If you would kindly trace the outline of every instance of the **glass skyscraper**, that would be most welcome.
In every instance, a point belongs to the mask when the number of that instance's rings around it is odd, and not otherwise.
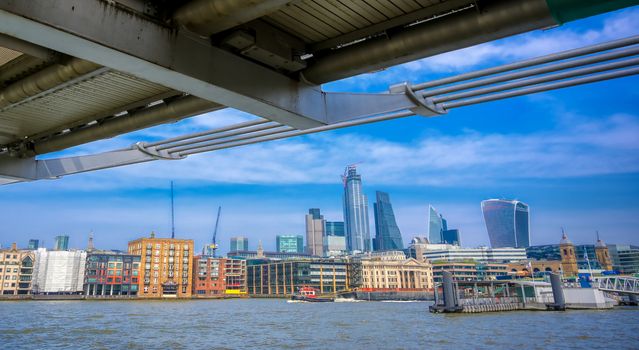
[[[240,236],[236,236],[238,237],[232,237],[230,240],[230,251],[248,251],[248,240],[246,237]]]
[[[348,166],[343,177],[344,191],[344,220],[346,231],[347,248],[350,252],[355,251],[366,252],[371,251],[367,198],[362,192],[362,183],[361,176],[357,174],[355,166]]]
[[[447,229],[449,230],[444,230],[442,233],[443,242],[441,243],[456,245],[461,245],[460,234],[458,229]]]
[[[429,238],[429,242],[435,244],[440,244],[444,242],[443,232],[447,230],[447,222],[442,215],[438,213],[436,209],[431,205],[429,205],[429,221],[428,226]]]
[[[39,247],[39,240],[37,239],[30,239],[28,245],[28,249],[31,250],[37,250]]]
[[[303,236],[301,235],[276,235],[276,240],[277,252],[296,253],[304,253]]]
[[[326,221],[325,226],[326,224],[325,231],[326,236],[345,236],[345,231],[344,222],[340,221],[336,221],[332,222],[330,221]]]
[[[486,226],[491,244],[492,248],[507,247],[517,247],[524,248],[530,246],[530,228],[529,208],[527,204],[516,200],[510,200],[491,199],[480,202]]]
[[[68,250],[69,239],[69,235],[61,235],[55,237],[55,245],[54,250]]]
[[[374,249],[379,251],[390,250],[400,250],[404,249],[404,245],[399,227],[397,226],[389,195],[384,192],[376,191],[376,201],[374,204],[374,209],[375,229],[376,233]]]

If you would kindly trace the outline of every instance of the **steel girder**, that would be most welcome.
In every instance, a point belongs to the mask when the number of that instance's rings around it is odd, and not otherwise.
[[[348,105],[353,113],[334,113],[343,107],[344,95],[324,92],[319,87],[302,82],[213,46],[209,42],[190,33],[169,28],[105,1],[97,0],[60,0],[53,2],[46,0],[18,1],[0,0],[0,33],[4,34],[83,59],[214,102],[269,119],[299,129],[305,129],[349,120],[354,118],[396,110],[378,110],[380,106],[406,105],[411,104],[406,97],[399,95],[371,96],[364,94],[353,94],[348,97]]]

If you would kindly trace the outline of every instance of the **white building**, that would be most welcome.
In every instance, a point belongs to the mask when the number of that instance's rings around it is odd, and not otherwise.
[[[447,244],[431,244],[422,238],[416,237],[411,243],[409,247],[409,252],[417,258],[433,261],[438,260],[473,260],[486,263],[497,262],[507,262],[518,261],[527,259],[525,248],[490,248],[486,247],[468,248],[463,248],[459,246]]]
[[[323,238],[324,242],[324,256],[336,256],[343,255],[347,252],[346,241],[346,237],[342,236],[334,236],[328,235]]]
[[[83,289],[85,265],[87,254],[85,251],[76,250],[68,251],[47,251],[46,248],[39,248],[36,252],[35,264],[33,276],[33,294],[52,293],[82,293]]]

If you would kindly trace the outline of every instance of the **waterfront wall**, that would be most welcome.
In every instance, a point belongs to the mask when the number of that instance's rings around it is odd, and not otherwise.
[[[382,301],[392,300],[395,301],[402,301],[425,300],[429,301],[434,299],[433,292],[422,291],[418,292],[408,291],[407,292],[399,291],[368,292],[367,292],[358,291],[353,293],[352,297],[359,300]]]

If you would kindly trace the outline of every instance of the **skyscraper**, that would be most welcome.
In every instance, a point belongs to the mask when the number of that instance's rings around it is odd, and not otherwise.
[[[366,195],[362,191],[362,185],[361,176],[357,174],[355,166],[351,165],[346,168],[343,178],[344,190],[344,218],[346,233],[347,247],[349,251],[360,251],[362,252],[371,250],[368,210],[367,199]]]
[[[441,243],[456,245],[460,245],[461,241],[460,238],[460,234],[458,229],[447,229],[449,230],[444,230],[442,234],[443,242]]]
[[[54,250],[68,250],[69,235],[60,235],[55,237],[55,243]]]
[[[230,250],[228,251],[248,251],[248,240],[246,237],[240,236],[236,236],[238,237],[231,237],[230,242]]]
[[[403,242],[400,230],[396,223],[394,214],[388,193],[377,191],[376,194],[376,201],[374,205],[375,233],[376,231],[375,244],[374,250],[400,250],[404,248]]]
[[[276,235],[276,242],[277,252],[299,253],[303,253],[304,249],[303,242],[303,236],[299,235]]]
[[[529,212],[529,208],[527,204],[516,200],[511,200],[489,199],[481,202],[481,206],[486,226],[491,244],[492,248],[505,247],[530,247]]]
[[[307,253],[312,255],[319,256],[323,256],[323,242],[325,222],[324,217],[320,214],[320,210],[317,208],[311,208],[306,216],[306,237]]]
[[[39,240],[37,239],[30,239],[28,245],[28,250],[37,250],[39,247]]]
[[[438,244],[443,243],[443,231],[447,230],[447,224],[446,220],[442,217],[432,205],[429,205],[429,218],[428,229],[429,235],[428,235],[430,243],[434,244]]]
[[[345,231],[344,222],[342,221],[336,221],[332,222],[330,221],[326,221],[325,226],[325,235],[328,236],[339,236],[344,237],[345,235]]]

